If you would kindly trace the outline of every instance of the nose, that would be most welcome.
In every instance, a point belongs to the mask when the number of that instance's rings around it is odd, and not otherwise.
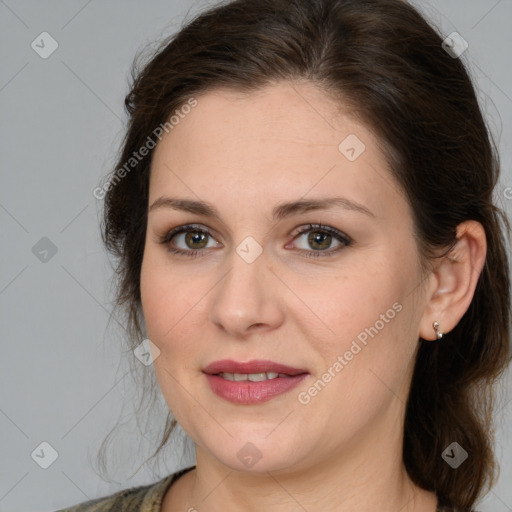
[[[216,326],[235,338],[246,339],[252,332],[262,332],[275,329],[283,322],[284,312],[280,298],[283,292],[280,280],[276,278],[264,252],[259,255],[254,261],[248,262],[234,250],[227,270],[213,290],[210,320]]]

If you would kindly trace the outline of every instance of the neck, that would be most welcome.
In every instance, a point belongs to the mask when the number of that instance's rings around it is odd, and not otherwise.
[[[196,451],[196,469],[190,472],[173,498],[174,506],[161,509],[166,512],[173,510],[201,510],[229,512],[235,511],[254,512],[264,510],[281,511],[300,510],[330,512],[373,512],[377,510],[383,512],[435,512],[437,503],[435,494],[419,488],[410,480],[403,465],[401,446],[402,440],[399,429],[391,430],[378,436],[361,435],[359,441],[352,442],[350,448],[338,453],[333,453],[330,459],[324,459],[315,465],[308,465],[307,469],[291,469],[254,473],[234,471],[197,446]]]

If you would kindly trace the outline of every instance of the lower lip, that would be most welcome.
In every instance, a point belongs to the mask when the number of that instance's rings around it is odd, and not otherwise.
[[[256,404],[268,401],[275,397],[292,389],[300,383],[308,374],[303,374],[287,377],[280,377],[259,382],[245,381],[229,381],[218,375],[205,375],[213,392],[220,397],[237,404]]]

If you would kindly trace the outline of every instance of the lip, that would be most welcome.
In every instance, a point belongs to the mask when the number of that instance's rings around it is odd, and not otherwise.
[[[222,360],[212,363],[203,369],[211,389],[216,395],[232,403],[243,405],[248,405],[266,402],[290,390],[296,386],[310,373],[305,370],[296,368],[276,362],[263,360],[254,360],[246,362],[238,362],[231,360]],[[258,382],[246,381],[230,381],[223,378],[219,373],[262,373],[265,372],[273,372],[287,376]]]
[[[214,375],[220,373],[251,373],[274,372],[284,374],[291,376],[307,373],[307,370],[303,369],[294,368],[290,366],[267,360],[253,360],[246,362],[239,362],[225,359],[227,360],[220,360],[212,363],[202,370],[203,372],[210,375]]]

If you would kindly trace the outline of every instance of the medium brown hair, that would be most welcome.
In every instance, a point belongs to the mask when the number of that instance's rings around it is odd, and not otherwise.
[[[168,118],[192,97],[221,86],[249,92],[279,81],[304,81],[313,84],[351,110],[376,132],[386,152],[389,166],[412,206],[416,239],[426,268],[441,249],[445,255],[455,243],[457,225],[471,218],[483,224],[489,250],[470,306],[456,327],[438,342],[420,342],[405,418],[403,460],[411,479],[420,487],[436,492],[441,504],[469,510],[496,474],[491,433],[492,419],[493,385],[510,360],[510,283],[505,234],[510,235],[510,225],[491,197],[499,176],[498,152],[482,115],[471,80],[461,58],[453,58],[442,48],[442,36],[411,6],[401,0],[238,0],[217,5],[200,14],[160,46],[143,67],[134,62],[132,87],[125,101],[129,124],[114,175]],[[124,311],[132,348],[144,338],[140,291],[140,275],[146,232],[151,152],[105,193],[103,239],[109,251],[117,257],[117,306]],[[442,460],[441,452],[455,440],[469,453],[470,461],[455,470]],[[153,457],[165,445],[175,425],[169,411],[162,440]]]

